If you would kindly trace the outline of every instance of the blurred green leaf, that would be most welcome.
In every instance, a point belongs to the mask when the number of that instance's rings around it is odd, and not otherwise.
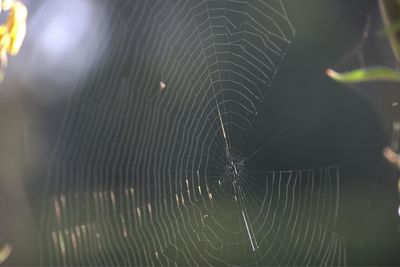
[[[365,69],[358,69],[347,72],[341,73],[336,72],[329,68],[326,73],[330,77],[334,80],[343,83],[355,83],[364,82],[379,81],[400,82],[400,71],[385,67],[373,67]]]

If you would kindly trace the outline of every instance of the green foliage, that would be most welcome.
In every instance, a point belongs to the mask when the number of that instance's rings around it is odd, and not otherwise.
[[[362,69],[358,69],[343,73],[339,73],[334,71],[330,69],[327,70],[327,75],[336,81],[343,83],[355,83],[364,82],[379,81],[400,82],[400,71],[385,67],[371,67],[373,68]]]
[[[343,83],[353,83],[377,81],[400,82],[400,71],[381,66],[374,67],[363,69],[358,69],[343,73],[339,73],[329,69],[325,73],[334,80]],[[400,62],[400,0],[379,0],[379,6],[382,19],[386,29],[384,31],[390,42],[392,51],[397,61]]]

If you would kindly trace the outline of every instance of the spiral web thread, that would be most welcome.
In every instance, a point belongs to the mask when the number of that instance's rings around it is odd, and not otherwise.
[[[341,239],[335,232],[339,195],[339,170],[335,167],[310,170],[258,172],[246,169],[245,161],[252,160],[241,153],[260,104],[295,33],[281,1],[204,1],[120,1],[108,2],[107,15],[111,16],[110,39],[104,61],[77,90],[66,111],[56,150],[48,172],[48,183],[43,205],[42,234],[42,262],[52,265],[136,265],[140,266],[167,265],[344,265],[346,261],[346,249]]]

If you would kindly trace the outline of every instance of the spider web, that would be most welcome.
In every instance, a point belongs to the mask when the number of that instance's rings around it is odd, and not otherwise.
[[[107,53],[95,72],[76,91],[65,114],[62,128],[49,170],[41,223],[42,239],[42,262],[52,265],[184,265],[188,266],[219,265],[341,265],[346,264],[346,246],[335,232],[339,197],[339,169],[335,167],[305,170],[259,172],[248,169],[247,164],[256,152],[246,155],[242,153],[260,104],[296,31],[287,15],[282,1],[163,1],[114,1],[107,8],[113,21]]]

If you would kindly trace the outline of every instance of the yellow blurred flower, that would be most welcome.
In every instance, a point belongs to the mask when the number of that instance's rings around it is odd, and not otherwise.
[[[7,65],[8,61],[7,56],[9,55],[13,56],[18,54],[26,34],[26,23],[28,12],[26,6],[22,2],[15,0],[3,0],[1,3],[1,11],[9,11],[9,14],[4,24],[0,25],[0,60],[1,68],[4,69]]]

